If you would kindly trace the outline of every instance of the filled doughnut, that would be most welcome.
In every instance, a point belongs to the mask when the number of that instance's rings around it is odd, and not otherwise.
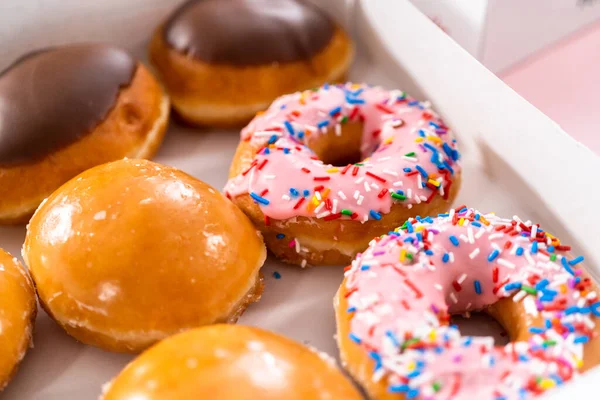
[[[156,30],[150,45],[150,59],[158,71],[169,93],[175,110],[188,123],[204,125],[241,125],[249,121],[257,111],[263,110],[277,97],[286,93],[318,86],[327,81],[341,81],[345,75],[353,58],[353,44],[344,31],[324,12],[304,0],[191,0],[183,4]]]
[[[68,180],[90,167],[125,157],[151,157],[162,140],[169,114],[169,102],[158,83],[146,68],[121,49],[109,45],[91,44],[49,48],[30,53],[22,57],[0,73],[0,223],[17,223],[26,221],[43,199]]]
[[[596,285],[582,267],[583,256],[575,257],[569,253],[570,248],[538,225],[518,218],[506,219],[462,207],[439,216],[411,219],[390,234],[374,239],[366,251],[357,257],[346,274],[335,301],[340,352],[348,371],[362,384],[373,399],[456,399],[507,400],[532,398],[568,381],[577,374],[598,364],[600,356],[599,324],[600,308]],[[493,337],[464,337],[455,326],[449,326],[449,315],[470,310],[483,310],[498,320],[508,332],[512,342],[503,347],[495,346]]]
[[[221,194],[208,185],[174,168],[142,160],[120,160],[87,170],[58,189],[37,210],[29,223],[23,251],[23,257],[34,279],[42,307],[69,334],[81,342],[113,351],[126,352],[138,351],[168,336],[190,328],[218,322],[235,322],[248,304],[258,300],[262,291],[262,278],[259,271],[266,257],[266,250],[261,236],[242,212]]]
[[[17,368],[31,344],[32,339],[33,327],[37,309],[35,290],[32,282],[26,271],[16,259],[4,251],[0,249],[0,382],[0,393],[15,373]]]
[[[130,400],[135,399],[158,400],[203,399],[236,400],[281,400],[359,400],[363,398],[352,384],[336,367],[334,361],[288,338],[255,327],[224,325],[213,325],[192,330],[169,338],[149,349],[132,362],[110,383],[106,385],[102,400]]]
[[[371,238],[390,231],[411,216],[435,214],[446,210],[458,192],[461,170],[456,142],[451,131],[429,107],[427,103],[414,100],[401,91],[391,91],[365,85],[344,84],[295,93],[278,98],[266,112],[258,115],[242,130],[240,142],[230,169],[230,179],[224,191],[250,218],[261,231],[270,250],[284,261],[304,266],[308,264],[347,264],[358,251],[365,248]]]

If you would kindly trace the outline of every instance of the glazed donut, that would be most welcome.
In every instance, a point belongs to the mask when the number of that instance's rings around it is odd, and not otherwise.
[[[27,272],[16,259],[4,251],[0,250],[0,355],[0,392],[5,388],[31,344],[34,321],[36,316],[37,306],[34,286]]]
[[[344,31],[321,10],[303,0],[191,0],[182,5],[156,31],[150,45],[150,59],[160,74],[178,114],[189,123],[203,125],[241,125],[248,122],[257,111],[263,110],[277,97],[286,93],[318,86],[327,81],[341,81],[345,75],[353,58],[353,44]]]
[[[258,300],[262,291],[262,279],[258,271],[266,258],[266,250],[261,236],[238,208],[210,186],[176,169],[143,160],[120,160],[90,169],[68,182],[56,191],[37,209],[28,226],[23,252],[23,257],[34,279],[42,307],[71,335],[79,341],[109,350],[121,352],[136,352],[168,336],[193,327],[220,322],[235,322],[248,304]]]
[[[135,399],[156,400],[205,399],[234,400],[281,400],[327,400],[331,399],[358,400],[363,399],[354,386],[337,369],[333,360],[282,336],[255,327],[223,325],[214,325],[196,329],[168,338],[145,352],[132,362],[110,383],[105,387],[104,400],[130,400]]]
[[[18,223],[27,221],[40,202],[61,185],[79,173],[93,166],[125,157],[150,157],[155,153],[164,135],[169,113],[169,103],[160,86],[148,70],[124,51],[114,46],[98,45],[76,45],[40,50],[23,56],[0,74],[0,223]]]
[[[438,213],[446,210],[458,191],[460,180],[459,154],[452,133],[426,103],[411,99],[403,92],[362,85],[347,84],[334,86],[326,85],[313,91],[299,92],[278,98],[265,113],[258,115],[241,133],[241,140],[230,169],[230,179],[224,190],[262,231],[269,250],[285,261],[304,266],[308,264],[347,264],[358,251],[366,247],[371,238],[390,231],[411,216]]]
[[[372,241],[368,249],[356,258],[347,272],[335,299],[338,339],[342,359],[350,373],[362,384],[373,399],[529,399],[569,380],[576,374],[598,364],[600,353],[599,327],[600,305],[595,285],[582,267],[583,257],[572,257],[568,252],[571,248],[536,225],[518,218],[506,219],[461,207],[436,217],[411,219],[393,232]],[[450,315],[470,310],[482,310],[497,319],[507,331],[512,341],[504,347],[494,346],[493,337],[463,337],[456,327],[448,325]]]

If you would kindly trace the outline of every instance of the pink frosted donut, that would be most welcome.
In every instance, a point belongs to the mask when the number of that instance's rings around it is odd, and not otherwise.
[[[577,373],[598,364],[600,357],[599,324],[600,308],[595,285],[582,268],[583,257],[572,258],[567,252],[570,248],[535,224],[518,219],[503,219],[491,214],[483,215],[472,209],[462,208],[437,217],[411,219],[400,228],[372,241],[368,249],[354,260],[336,297],[338,340],[342,359],[350,373],[363,385],[373,399],[445,399],[506,400],[529,399],[569,380]],[[493,338],[461,336],[457,328],[448,325],[450,314],[481,309],[497,319],[507,330],[512,341],[504,347],[495,346]]]
[[[225,192],[248,215],[264,234],[268,247],[281,258],[296,264],[336,264],[349,262],[356,253],[367,245],[369,238],[387,232],[413,215],[444,212],[457,192],[460,181],[459,153],[452,132],[430,108],[428,103],[414,100],[401,91],[391,91],[365,85],[346,84],[333,86],[326,85],[318,89],[295,93],[278,98],[265,113],[257,115],[241,133],[241,141],[234,158]]]

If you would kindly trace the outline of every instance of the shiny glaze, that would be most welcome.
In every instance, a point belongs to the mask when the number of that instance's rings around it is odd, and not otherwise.
[[[464,400],[471,399],[502,399],[511,400],[531,398],[573,377],[582,366],[584,344],[597,336],[596,324],[600,306],[594,286],[581,269],[582,258],[571,258],[558,239],[529,222],[524,222],[517,218],[504,219],[467,208],[434,218],[413,219],[395,232],[374,240],[366,251],[356,258],[346,276],[345,291],[349,307],[351,340],[368,349],[376,363],[374,379],[386,379],[390,390],[403,398]],[[493,338],[461,336],[457,328],[448,326],[448,314],[487,308],[500,300],[511,302],[515,305],[510,312],[516,314],[523,312],[527,318],[506,317],[525,325],[508,329],[518,333],[517,341],[502,348],[494,346]]]
[[[240,66],[301,61],[309,59],[324,48],[332,38],[335,28],[334,24],[326,14],[311,4],[301,0],[193,0],[186,3],[171,16],[164,26],[164,39],[173,48],[192,57],[211,63],[236,65]]]
[[[258,328],[230,325],[214,325],[193,330],[167,339],[144,353],[127,366],[108,387],[103,400],[132,400],[136,399],[153,400],[205,399],[318,400],[331,400],[335,399],[358,400],[363,399],[354,387],[336,368],[332,360],[322,358],[314,352],[294,341]]]
[[[130,84],[138,63],[126,52],[118,48],[106,45],[73,45],[36,51],[23,56],[0,74],[0,164],[8,165],[26,163],[45,156],[76,141],[83,136],[92,132],[95,127],[104,120],[109,112],[114,106],[120,90]]]
[[[220,193],[208,185],[176,169],[143,160],[120,160],[89,169],[58,189],[38,209],[29,223],[23,255],[35,281],[41,300],[68,332],[83,342],[118,351],[135,351],[180,330],[226,320],[238,313],[258,285],[258,272],[267,254],[262,239],[244,215]]]

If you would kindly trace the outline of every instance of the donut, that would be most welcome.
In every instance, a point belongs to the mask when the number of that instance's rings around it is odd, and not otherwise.
[[[59,188],[37,209],[28,226],[23,252],[23,257],[34,279],[42,307],[70,335],[81,342],[115,352],[136,352],[168,336],[190,328],[218,322],[235,322],[249,304],[259,299],[262,291],[262,278],[259,271],[266,257],[266,250],[261,236],[242,212],[221,194],[208,185],[174,168],[143,160],[127,159],[101,165],[86,171]]]
[[[485,399],[497,400],[529,399],[540,395],[598,364],[600,352],[599,327],[600,305],[596,285],[583,268],[583,256],[573,257],[568,246],[536,224],[518,218],[506,219],[464,207],[460,207],[438,217],[412,218],[399,228],[372,241],[368,248],[353,261],[335,298],[338,343],[342,359],[351,375],[364,386],[372,399]],[[493,338],[462,336],[457,327],[449,324],[449,315],[471,310],[482,310],[496,319],[507,331],[511,342],[505,346],[495,346]]]
[[[109,400],[143,399],[148,400],[208,399],[231,400],[258,399],[265,400],[327,400],[332,399],[361,400],[362,396],[347,378],[337,369],[333,360],[283,336],[258,328],[239,325],[235,326],[221,324],[198,328],[169,338],[152,347],[132,361],[112,382],[106,385],[102,399]]]
[[[149,58],[158,71],[171,97],[174,109],[186,122],[197,125],[238,126],[248,122],[257,111],[264,110],[275,98],[284,94],[320,85],[326,81],[342,81],[353,58],[354,47],[346,33],[324,12],[304,0],[192,0],[184,3],[155,31],[149,49]]]
[[[40,202],[61,185],[79,173],[93,166],[125,157],[150,157],[155,153],[164,135],[169,113],[169,102],[155,78],[125,51],[113,46],[97,44],[82,44],[40,50],[27,54],[16,61],[0,74],[0,223],[19,223],[26,222]]]
[[[325,85],[315,90],[299,92],[278,98],[265,113],[257,115],[241,133],[241,141],[234,156],[225,192],[250,218],[261,231],[270,250],[283,261],[302,265],[347,265],[357,252],[365,248],[371,238],[392,230],[408,218],[417,215],[428,215],[446,211],[458,192],[461,170],[456,142],[451,131],[426,103],[412,99],[402,91],[387,91],[382,88],[348,83],[344,85]]]
[[[0,249],[0,355],[0,393],[15,373],[17,368],[31,344],[34,321],[36,316],[37,306],[34,286],[26,271],[17,260],[5,251]]]

